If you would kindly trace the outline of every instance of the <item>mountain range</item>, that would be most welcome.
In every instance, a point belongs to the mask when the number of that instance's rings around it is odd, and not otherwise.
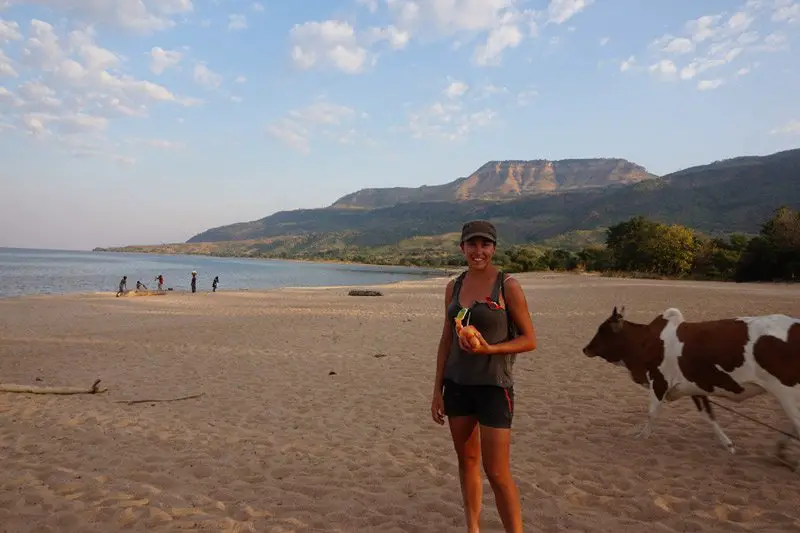
[[[372,209],[392,206],[399,203],[443,201],[447,202],[473,200],[502,201],[522,198],[538,194],[594,188],[634,183],[656,177],[643,167],[622,159],[571,159],[555,161],[542,160],[522,161],[489,161],[472,174],[441,185],[415,187],[367,188],[344,196],[333,203],[331,208],[361,208]]]
[[[780,205],[800,208],[800,148],[762,156],[745,156],[689,168],[663,176],[656,176],[641,166],[624,159],[610,158],[487,162],[472,174],[444,184],[414,188],[379,188],[363,189],[340,198],[327,207],[277,212],[259,220],[212,228],[190,238],[187,243],[254,240],[267,240],[277,237],[302,235],[311,240],[335,233],[343,235],[346,243],[358,246],[385,246],[420,235],[440,235],[457,231],[466,219],[478,218],[491,219],[497,226],[501,241],[506,243],[539,242],[582,231],[595,231],[639,214],[662,222],[682,224],[707,233],[757,232],[760,224]]]

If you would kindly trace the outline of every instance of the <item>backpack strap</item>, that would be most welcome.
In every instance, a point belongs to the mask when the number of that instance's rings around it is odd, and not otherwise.
[[[500,289],[503,299],[506,312],[507,321],[508,327],[508,338],[511,339],[517,337],[517,328],[511,315],[510,315],[508,302],[506,298],[505,288],[506,274],[505,272],[501,270],[499,275],[500,281]]]
[[[468,271],[463,271],[455,280],[453,287],[453,291],[451,297],[451,302],[454,301],[458,302],[461,287],[464,279]]]

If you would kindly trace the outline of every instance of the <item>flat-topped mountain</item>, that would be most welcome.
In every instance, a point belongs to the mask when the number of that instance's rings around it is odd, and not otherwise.
[[[594,159],[537,160],[489,161],[472,174],[441,185],[415,187],[366,188],[342,197],[329,206],[333,208],[362,208],[370,209],[393,206],[400,203],[417,202],[455,202],[473,200],[500,201],[512,200],[539,194],[630,184],[657,177],[641,166],[623,159],[613,158],[592,158]]]
[[[570,232],[602,228],[639,214],[664,222],[683,224],[703,231],[722,232],[757,232],[759,223],[769,217],[777,206],[786,205],[794,209],[800,208],[800,148],[763,156],[737,158],[685,169],[663,177],[612,186],[575,187],[577,180],[567,179],[568,174],[561,174],[560,183],[569,188],[540,194],[524,195],[504,201],[466,200],[404,201],[382,207],[300,209],[275,213],[259,220],[211,228],[189,239],[190,243],[267,239],[279,236],[301,235],[313,240],[338,232],[347,233],[350,244],[368,246],[389,245],[414,236],[439,235],[458,230],[464,221],[471,218],[485,218],[496,222],[504,243],[537,242]],[[604,183],[586,178],[581,183]],[[471,178],[456,181],[462,186]]]

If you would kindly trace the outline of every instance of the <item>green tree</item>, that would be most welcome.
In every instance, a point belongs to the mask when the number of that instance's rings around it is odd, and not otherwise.
[[[760,235],[750,241],[737,269],[735,280],[740,281],[793,280],[800,279],[800,212],[796,212],[784,205],[774,211],[774,216],[761,225]]]
[[[659,223],[643,242],[643,256],[648,262],[646,271],[668,276],[683,276],[691,271],[694,260],[696,245],[694,233],[686,227],[678,225],[665,226]]]
[[[587,271],[605,271],[614,268],[613,258],[611,252],[607,247],[599,246],[591,246],[583,249],[577,254],[578,266]]]

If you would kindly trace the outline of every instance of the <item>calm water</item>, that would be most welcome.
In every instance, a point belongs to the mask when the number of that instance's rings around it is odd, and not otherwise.
[[[128,276],[127,289],[135,289],[137,279],[152,289],[157,287],[154,277],[161,273],[165,279],[165,287],[178,291],[190,291],[191,270],[197,270],[197,291],[210,291],[212,279],[217,275],[221,279],[217,290],[261,289],[292,286],[357,285],[373,285],[423,277],[433,274],[428,270],[410,268],[330,264],[196,256],[169,256],[104,252],[83,252],[0,248],[0,297],[39,294],[106,291],[115,292],[123,274]]]

